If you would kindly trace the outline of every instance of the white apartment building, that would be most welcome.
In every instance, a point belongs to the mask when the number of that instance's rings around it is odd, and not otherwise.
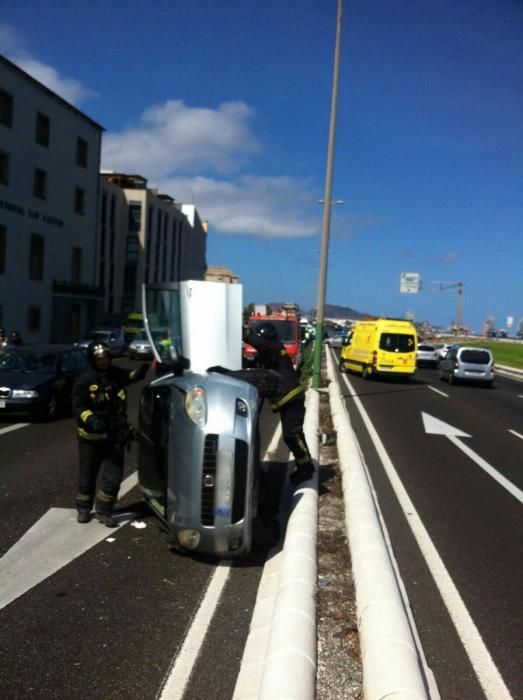
[[[101,175],[97,256],[98,284],[105,289],[104,308],[106,319],[118,319],[130,312],[141,310],[141,283],[175,282],[188,279],[204,280],[206,265],[206,225],[202,223],[194,206],[176,203],[173,198],[147,187],[147,181],[143,176],[103,171]]]
[[[104,128],[0,55],[0,326],[20,332],[25,342],[68,342],[78,339],[95,323],[102,297],[96,278],[96,243],[101,135]]]

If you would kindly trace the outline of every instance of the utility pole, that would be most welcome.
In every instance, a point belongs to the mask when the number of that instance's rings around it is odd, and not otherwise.
[[[321,375],[321,362],[324,328],[324,314],[328,257],[328,250],[330,230],[332,186],[337,108],[340,59],[341,35],[343,0],[338,0],[336,36],[333,79],[328,149],[323,216],[321,253],[316,315],[316,333],[314,349],[312,387],[319,388]]]
[[[458,304],[457,309],[456,332],[456,337],[459,337],[461,333],[462,321],[462,316],[463,294],[463,283],[459,281],[458,286]]]

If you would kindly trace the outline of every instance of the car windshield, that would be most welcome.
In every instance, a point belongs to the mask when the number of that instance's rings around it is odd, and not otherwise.
[[[419,345],[418,348],[419,351],[431,352],[435,350],[436,349],[432,346],[426,345]]]
[[[392,352],[412,352],[415,348],[415,341],[414,336],[410,334],[394,333],[381,333],[379,346],[381,350]]]
[[[57,355],[54,353],[45,352],[7,351],[0,355],[0,371],[27,372],[42,374],[54,373],[56,365]]]
[[[146,332],[144,330],[138,334],[135,338],[133,342],[139,341],[140,342],[149,342],[148,339]]]
[[[297,329],[295,321],[281,320],[263,319],[265,320],[255,321],[250,324],[250,328],[254,330],[256,329],[258,325],[269,322],[275,326],[277,330],[279,340],[284,343],[297,343]]]
[[[486,365],[490,362],[491,358],[490,353],[484,350],[479,350],[472,349],[468,350],[463,350],[460,355],[461,361],[465,363],[478,364]]]
[[[108,339],[112,334],[108,331],[92,331],[88,336],[89,339],[94,341],[97,340],[104,341]]]
[[[147,310],[147,320],[148,328],[154,343],[157,359],[162,362],[168,362],[176,360],[182,353],[182,336],[180,302],[179,289],[145,289],[145,306]]]

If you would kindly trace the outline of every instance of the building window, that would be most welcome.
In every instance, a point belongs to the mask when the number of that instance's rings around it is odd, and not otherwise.
[[[78,247],[73,247],[72,252],[71,281],[75,283],[81,283],[82,254],[82,249]]]
[[[5,274],[6,251],[6,247],[7,231],[5,225],[0,225],[0,274]]]
[[[10,161],[9,154],[4,152],[0,152],[0,184],[7,185],[9,184],[9,167]]]
[[[77,186],[75,192],[74,206],[74,210],[76,213],[83,214],[85,213],[85,191]]]
[[[79,137],[77,140],[76,159],[76,163],[80,166],[85,168],[87,167],[88,151],[88,145],[87,141]]]
[[[29,276],[31,280],[43,280],[44,258],[44,237],[37,234],[31,234],[30,255],[30,263]]]
[[[50,122],[49,118],[41,113],[37,113],[36,122],[36,142],[41,145],[47,147],[49,146],[50,126]]]
[[[139,253],[139,237],[135,235],[128,235],[126,242],[126,263],[135,263],[138,261]]]
[[[29,306],[28,311],[28,332],[36,332],[40,330],[41,312],[41,308],[37,306]]]
[[[0,89],[0,123],[8,127],[12,127],[13,117],[13,96],[9,93],[2,89]]]
[[[47,172],[38,168],[35,168],[34,172],[33,191],[33,195],[41,199],[47,199]]]
[[[162,212],[159,208],[157,211],[157,220],[156,243],[155,263],[154,274],[154,281],[159,282],[160,262],[161,239],[162,233]]]
[[[141,225],[141,202],[131,201],[129,203],[129,221],[128,226],[129,232],[136,232],[140,231]]]

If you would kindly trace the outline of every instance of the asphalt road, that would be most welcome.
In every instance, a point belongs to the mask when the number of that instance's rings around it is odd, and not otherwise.
[[[216,561],[183,556],[169,551],[159,521],[145,512],[145,528],[137,529],[128,524],[111,531],[104,527],[105,538],[0,610],[0,684],[2,699],[87,697],[102,700],[157,697],[182,645],[209,582],[217,568]],[[16,424],[15,420],[0,421],[0,504],[1,508],[0,555],[4,554],[51,508],[74,508],[77,472],[76,443],[74,421],[68,418],[49,423],[34,423],[6,433],[2,429]],[[251,556],[232,565],[221,598],[183,698],[187,699],[232,697],[266,552],[261,545]],[[272,477],[272,497],[278,502],[286,464],[265,464]],[[276,427],[275,417],[268,411],[262,415],[262,455]],[[132,508],[141,506],[137,486],[126,495],[120,505]],[[130,387],[130,416],[135,418],[139,387]],[[127,475],[136,469],[135,449],[127,456]],[[104,528],[94,521],[84,527],[72,522],[68,527]]]
[[[418,515],[479,634],[510,695],[514,698],[523,698],[523,618],[522,614],[523,572],[523,507],[520,501],[523,484],[523,383],[498,378],[494,389],[468,385],[450,385],[439,380],[436,370],[418,370],[416,378],[407,384],[386,380],[364,380],[358,375],[346,375],[352,388],[345,384],[349,412],[375,487],[428,662],[434,673],[442,699],[475,700],[486,696],[478,680],[478,668],[485,684],[492,673],[480,659],[474,668],[468,656],[475,653],[475,645],[468,642],[469,654],[465,650],[463,640],[471,626],[447,602],[452,596],[445,581],[436,579],[408,523]],[[384,467],[385,458],[381,457],[358,408],[359,401],[367,413],[415,510],[402,507]],[[421,413],[427,414],[470,436],[450,439],[445,434],[428,434]],[[457,442],[465,445],[496,471],[490,473],[479,466],[473,455],[463,453]],[[496,700],[502,696],[498,689],[489,695]]]

